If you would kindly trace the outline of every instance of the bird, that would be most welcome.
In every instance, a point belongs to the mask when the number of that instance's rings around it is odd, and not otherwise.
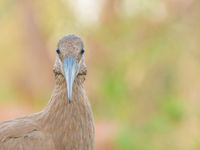
[[[37,113],[32,114],[10,120],[6,121],[0,123],[0,150],[94,150],[94,145],[95,131],[93,114],[90,102],[87,96],[83,86],[87,73],[87,67],[85,62],[84,53],[85,52],[84,45],[82,39],[78,36],[74,34],[67,34],[60,39],[57,45],[56,52],[56,59],[55,63],[53,67],[53,71],[55,76],[55,86],[52,94],[48,103],[43,110]]]

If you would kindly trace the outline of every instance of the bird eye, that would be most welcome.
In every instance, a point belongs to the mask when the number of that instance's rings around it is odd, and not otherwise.
[[[81,54],[83,54],[85,51],[83,47],[81,50]]]
[[[60,51],[58,47],[56,50],[57,54],[60,54]]]

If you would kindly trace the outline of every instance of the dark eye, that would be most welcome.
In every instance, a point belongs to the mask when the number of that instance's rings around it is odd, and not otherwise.
[[[83,54],[85,51],[83,47],[81,50],[81,54]]]
[[[60,54],[60,51],[58,47],[56,50],[57,54]]]

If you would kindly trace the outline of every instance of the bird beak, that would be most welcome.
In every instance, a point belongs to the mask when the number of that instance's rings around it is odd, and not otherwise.
[[[70,55],[67,59],[65,58],[64,57],[63,67],[64,75],[66,80],[67,88],[68,98],[70,104],[71,101],[72,93],[73,83],[78,71],[78,64],[75,58],[72,58]]]

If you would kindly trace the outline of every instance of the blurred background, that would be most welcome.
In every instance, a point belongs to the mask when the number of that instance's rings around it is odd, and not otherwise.
[[[56,44],[61,37],[69,33],[75,33],[83,38],[86,51],[85,55],[88,68],[88,73],[85,87],[93,108],[96,127],[96,137],[95,150],[200,150],[200,144],[200,31],[200,0],[194,0],[75,0],[0,0],[0,7],[0,122],[16,117],[42,110],[50,98],[55,82],[52,70],[56,54]]]

